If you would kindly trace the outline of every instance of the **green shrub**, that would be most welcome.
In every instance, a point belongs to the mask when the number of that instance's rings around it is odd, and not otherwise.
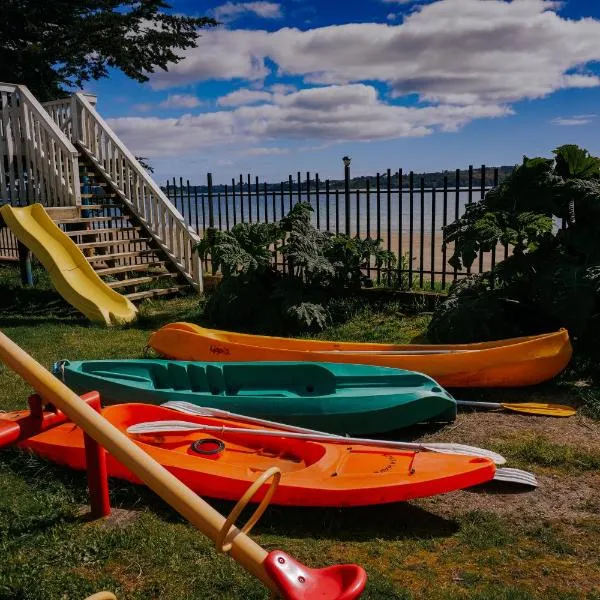
[[[332,292],[371,286],[372,282],[365,274],[368,265],[372,264],[386,272],[396,270],[397,260],[394,254],[381,248],[380,240],[362,239],[320,231],[313,226],[311,220],[312,207],[307,203],[297,203],[278,224],[237,224],[229,231],[210,230],[197,248],[202,258],[211,260],[213,272],[222,271],[223,280],[208,301],[205,315],[217,327],[252,330],[281,331],[307,331],[323,329],[333,318],[328,308]],[[275,263],[276,256],[286,264],[282,271]]]
[[[523,163],[498,187],[490,191],[482,201],[468,206],[462,217],[444,229],[444,244],[454,243],[454,252],[449,261],[450,265],[460,269],[471,266],[479,252],[491,250],[500,244],[509,244],[512,253],[489,272],[471,277],[454,285],[450,290],[447,301],[438,308],[430,324],[428,336],[438,342],[466,342],[536,333],[566,327],[582,347],[593,348],[600,329],[600,161],[575,145],[566,145],[555,150],[555,159],[524,158]],[[564,229],[557,226],[562,218],[565,222]]]

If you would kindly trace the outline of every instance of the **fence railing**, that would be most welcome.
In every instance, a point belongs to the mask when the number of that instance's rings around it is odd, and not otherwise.
[[[181,178],[166,182],[165,191],[190,226],[201,236],[210,227],[228,231],[238,222],[277,222],[299,201],[309,202],[313,208],[313,225],[322,230],[381,240],[384,248],[394,252],[399,258],[399,267],[392,272],[370,266],[369,273],[377,283],[384,285],[393,283],[405,288],[446,289],[450,283],[472,272],[482,272],[494,266],[498,257],[505,258],[509,249],[501,247],[479,255],[472,269],[462,272],[448,266],[448,258],[452,255],[453,245],[443,246],[442,227],[460,217],[468,204],[481,200],[488,190],[496,186],[511,169],[487,168],[484,164],[478,169],[458,170],[433,177],[389,169],[372,177],[351,179],[348,165],[343,179],[322,181],[317,174],[298,175],[277,183],[260,182],[258,177],[242,176],[226,185],[214,185],[209,173],[205,185],[193,185]]]
[[[25,86],[0,83],[0,203],[8,203],[18,205],[34,202],[41,202],[48,206],[56,206],[75,205],[80,203],[80,193],[77,151],[42,106]]]

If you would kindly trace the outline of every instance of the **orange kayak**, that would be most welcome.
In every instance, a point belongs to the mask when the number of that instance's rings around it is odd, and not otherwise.
[[[102,415],[124,433],[132,425],[151,422],[182,421],[203,426],[213,426],[242,429],[247,432],[193,432],[128,434],[140,447],[197,493],[214,498],[238,500],[260,473],[275,465],[283,474],[273,500],[274,504],[303,506],[334,506],[339,507],[382,504],[429,496],[469,487],[490,481],[495,475],[495,466],[491,459],[462,455],[377,447],[356,444],[308,441],[264,434],[247,433],[249,429],[260,429],[245,422],[189,415],[159,406],[143,404],[122,404],[103,408]],[[85,470],[84,440],[82,430],[70,421],[55,425],[49,421],[46,430],[17,444],[54,462],[78,470]],[[107,475],[139,483],[132,472],[108,455],[107,460]],[[28,417],[28,410],[0,415],[0,440],[3,427],[13,428],[16,421]],[[254,498],[258,502],[266,493],[264,488]],[[260,430],[280,431],[275,427],[261,426]]]
[[[190,323],[172,323],[151,334],[149,345],[164,357],[192,361],[302,361],[355,363],[397,368],[425,373],[445,387],[515,387],[538,384],[554,377],[566,367],[572,355],[572,349],[567,331],[563,329],[553,333],[482,343],[450,345],[398,345],[325,341],[252,335],[208,329]]]

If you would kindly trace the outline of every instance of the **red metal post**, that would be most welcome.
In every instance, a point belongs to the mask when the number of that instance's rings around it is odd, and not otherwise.
[[[99,518],[107,516],[111,513],[106,462],[106,451],[101,445],[84,432],[84,439],[88,485],[92,518]],[[99,394],[90,404],[97,412],[101,413],[101,406]]]

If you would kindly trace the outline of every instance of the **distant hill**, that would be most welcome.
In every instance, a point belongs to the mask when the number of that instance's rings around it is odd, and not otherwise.
[[[422,179],[425,188],[444,188],[445,178],[449,189],[455,187],[457,179],[460,187],[467,187],[469,183],[469,170],[458,170],[456,171],[447,171],[423,173],[413,173],[413,187],[420,187]],[[351,178],[351,188],[365,188],[368,180],[371,190],[378,184],[376,175]],[[498,170],[498,182],[502,181],[514,170],[514,166],[500,166]],[[478,189],[481,185],[481,169],[472,169],[472,186]],[[485,186],[489,187],[494,185],[494,167],[486,167]],[[398,172],[391,172],[391,188],[397,188],[399,176]],[[402,173],[402,187],[410,187],[410,173]],[[380,188],[387,187],[387,171],[380,174]],[[339,187],[344,188],[344,180],[330,181],[330,186],[336,185],[333,189]]]

